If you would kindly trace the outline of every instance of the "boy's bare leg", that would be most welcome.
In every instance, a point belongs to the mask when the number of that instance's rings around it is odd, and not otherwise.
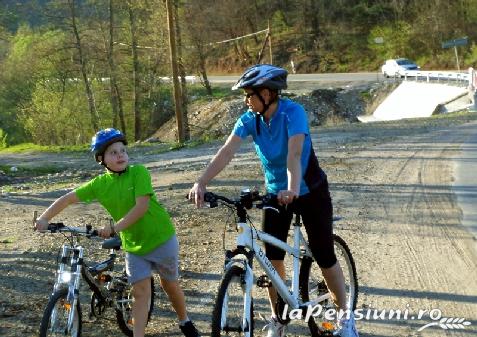
[[[145,333],[145,329],[147,322],[148,313],[150,305],[151,291],[151,282],[150,278],[146,278],[135,283],[132,286],[134,301],[133,300],[132,314],[134,322],[133,331],[134,337],[144,337]]]
[[[183,321],[187,319],[187,314],[185,302],[185,297],[182,289],[179,284],[178,280],[173,281],[169,281],[161,278],[161,285],[168,297],[170,302],[172,305],[178,317],[178,321]]]

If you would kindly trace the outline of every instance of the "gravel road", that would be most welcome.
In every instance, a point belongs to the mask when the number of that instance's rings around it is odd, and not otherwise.
[[[452,190],[454,159],[460,155],[460,146],[476,129],[477,114],[461,114],[428,119],[313,129],[312,134],[319,159],[329,177],[336,215],[344,216],[344,220],[336,225],[335,231],[348,242],[356,261],[360,286],[358,307],[366,314],[369,310],[371,317],[357,322],[361,337],[378,336],[471,336],[477,334],[477,252],[475,239],[461,224],[462,213]],[[33,210],[40,211],[60,195],[88,178],[87,170],[94,168],[89,155],[25,154],[0,154],[1,165],[43,165],[47,163],[60,163],[69,167],[67,171],[58,175],[2,181],[0,200],[0,336],[37,336],[40,319],[53,283],[57,249],[63,241],[57,235],[37,234],[30,229]],[[223,226],[233,220],[225,209],[196,209],[183,198],[199,173],[221,144],[217,142],[172,152],[154,154],[151,148],[133,149],[132,161],[144,163],[150,168],[158,197],[174,218],[181,246],[181,281],[186,293],[190,315],[204,334],[208,336],[213,301],[221,275]],[[262,174],[251,144],[246,143],[229,166],[214,180],[208,189],[232,196],[237,195],[241,188],[255,186],[262,188]],[[148,336],[181,336],[162,290],[156,289],[157,304],[148,331]],[[72,225],[88,223],[95,225],[108,217],[97,205],[77,204],[65,211],[58,219]],[[84,315],[84,336],[122,336],[112,318],[96,321],[88,317],[88,294],[85,288],[82,299]],[[407,318],[373,319],[373,311],[407,310]],[[255,291],[257,309],[264,317],[268,313],[264,290]],[[441,318],[463,318],[471,324],[463,330],[436,319]],[[288,336],[308,336],[301,324],[292,323]],[[85,241],[88,253],[96,258],[100,255],[94,243]],[[256,335],[261,335],[262,321],[256,322]],[[428,310],[421,318],[417,317],[419,310]],[[252,214],[252,218],[259,223],[258,214]],[[226,232],[229,246],[231,233]],[[419,331],[430,322],[435,324]]]

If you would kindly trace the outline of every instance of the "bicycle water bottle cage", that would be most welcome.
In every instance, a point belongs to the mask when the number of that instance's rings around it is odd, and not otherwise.
[[[264,275],[261,275],[257,278],[256,285],[261,288],[268,288],[272,287],[272,284],[270,280],[266,274],[262,274]]]

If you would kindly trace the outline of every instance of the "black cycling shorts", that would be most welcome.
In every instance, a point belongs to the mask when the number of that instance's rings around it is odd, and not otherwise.
[[[294,203],[299,213],[308,236],[308,241],[309,247],[315,259],[320,267],[325,268],[331,268],[337,261],[334,250],[332,224],[333,210],[327,182],[325,181],[316,189],[307,194],[299,197]],[[268,209],[263,211],[262,222],[262,227],[263,231],[277,238],[282,241],[286,241],[293,217],[293,213],[281,206],[278,206],[280,212]],[[285,255],[285,251],[271,245],[265,244],[266,257],[271,260],[284,260]]]

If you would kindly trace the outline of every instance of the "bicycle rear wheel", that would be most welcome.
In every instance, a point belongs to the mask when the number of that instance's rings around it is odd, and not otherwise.
[[[335,254],[344,274],[346,293],[346,299],[348,308],[352,311],[356,309],[358,294],[358,284],[355,264],[350,250],[345,241],[337,235],[334,235],[334,242]],[[311,301],[329,292],[320,268],[311,258],[304,258],[300,268],[299,284],[300,288],[300,292],[303,302]],[[324,314],[328,309],[340,310],[330,298],[318,304],[322,306],[321,314],[315,317],[309,319],[308,324],[312,336],[320,336],[330,334],[336,327],[336,323],[324,320]]]
[[[252,337],[254,328],[253,313],[253,300],[250,306],[250,312],[245,315],[245,308],[246,286],[244,278],[245,272],[243,268],[237,265],[233,265],[227,269],[222,279],[212,314],[211,337],[228,336],[238,336],[243,335],[247,337]]]
[[[75,309],[72,307],[71,303],[67,301],[68,291],[66,287],[55,292],[50,298],[43,315],[40,327],[40,337],[55,336],[66,336],[77,337],[81,336],[82,320],[81,306],[78,299]],[[68,330],[68,318],[70,310],[74,310],[73,323],[69,332]]]
[[[116,317],[118,325],[121,330],[126,336],[133,337],[133,326],[132,307],[133,299],[132,290],[132,286],[127,282],[127,278],[125,276],[123,280],[123,287],[119,291],[116,300]],[[148,322],[149,322],[154,306],[154,292],[155,290],[153,277],[151,277],[151,295],[148,314]]]

